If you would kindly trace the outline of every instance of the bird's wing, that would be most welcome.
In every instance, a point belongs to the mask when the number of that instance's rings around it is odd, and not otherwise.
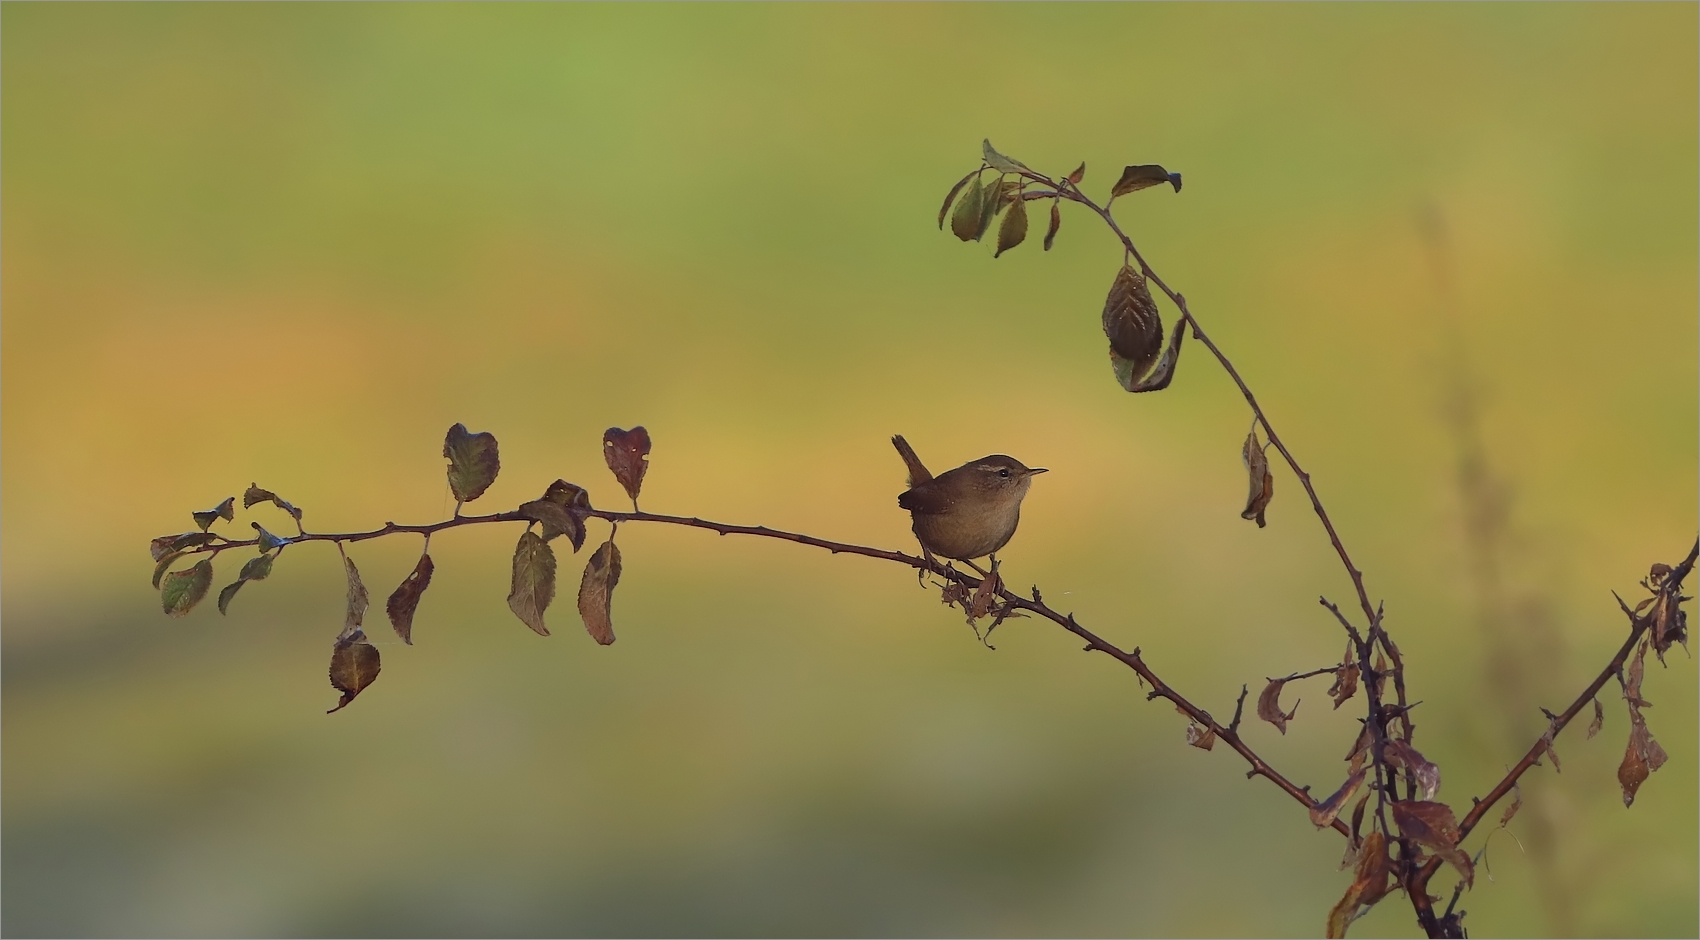
[[[933,515],[945,513],[950,507],[950,501],[940,487],[930,485],[930,481],[898,495],[898,506],[914,513]]]

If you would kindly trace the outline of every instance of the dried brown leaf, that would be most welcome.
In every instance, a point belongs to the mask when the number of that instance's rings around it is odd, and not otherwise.
[[[1361,827],[1370,794],[1366,792],[1358,801],[1353,810],[1352,815],[1351,829],[1354,842],[1360,840]]]
[[[1317,828],[1325,828],[1331,825],[1345,805],[1363,784],[1367,774],[1367,769],[1360,769],[1350,775],[1337,791],[1325,799],[1314,804],[1309,812],[1311,820]]]
[[[1441,787],[1441,772],[1437,765],[1429,761],[1419,752],[1405,741],[1394,739],[1387,742],[1384,749],[1385,760],[1392,766],[1404,769],[1408,777],[1417,787],[1424,801],[1432,800]]]
[[[1644,660],[1649,647],[1649,640],[1644,639],[1638,648],[1626,670],[1626,678],[1623,691],[1624,698],[1633,705],[1646,708],[1652,704],[1641,697],[1641,689],[1644,677],[1645,664]]]
[[[350,635],[362,627],[364,614],[369,605],[368,593],[362,581],[357,568],[351,558],[344,554],[345,570],[347,586],[344,635]]]
[[[1633,703],[1629,705],[1631,729],[1624,758],[1617,773],[1625,806],[1629,808],[1633,803],[1638,789],[1651,773],[1657,771],[1668,759],[1666,752],[1652,737],[1638,706]]]
[[[428,554],[423,553],[415,568],[391,594],[386,603],[386,612],[394,630],[405,643],[411,646],[411,628],[416,611],[425,590],[429,587],[434,571],[434,562]]]
[[[1186,730],[1186,740],[1189,745],[1208,751],[1212,749],[1216,739],[1216,732],[1194,723],[1188,726]]]
[[[1168,183],[1173,186],[1175,192],[1179,193],[1182,183],[1181,174],[1168,172],[1161,165],[1145,165],[1127,166],[1111,191],[1111,199],[1153,186]]]
[[[1028,229],[1028,220],[1024,199],[1020,198],[1019,189],[1000,226],[994,258],[1024,242]]]
[[[456,423],[447,431],[442,455],[449,460],[447,475],[452,494],[459,503],[471,502],[481,496],[495,480],[500,470],[499,449],[495,436],[489,432],[470,433],[464,424]]]
[[[1513,800],[1503,813],[1498,828],[1505,828],[1521,808],[1522,804],[1520,789],[1520,782],[1514,782],[1512,795]]]
[[[947,606],[951,606],[963,602],[969,597],[971,590],[967,585],[957,582],[952,582],[941,589],[941,602]]]
[[[1043,241],[1043,251],[1051,251],[1056,236],[1060,228],[1061,221],[1059,200],[1054,200],[1050,208],[1049,225]]]
[[[1370,726],[1365,722],[1361,727],[1360,733],[1349,752],[1343,759],[1349,762],[1353,761],[1369,751],[1373,743],[1373,734]]]
[[[1066,181],[1072,185],[1077,185],[1083,180],[1086,169],[1086,165],[1083,161],[1079,166],[1066,177]]]
[[[192,532],[175,535],[163,536],[153,539],[150,544],[150,553],[153,560],[157,563],[172,554],[181,554],[184,550],[208,543],[219,537],[215,534],[206,532]]]
[[[1430,849],[1458,870],[1467,885],[1473,885],[1473,862],[1457,845],[1460,838],[1456,819],[1451,808],[1442,803],[1425,801],[1400,801],[1392,804],[1394,820],[1403,835]]]
[[[971,241],[977,237],[984,208],[985,188],[979,170],[971,178],[967,189],[956,203],[956,207],[951,217],[952,232],[962,241]]]
[[[1178,362],[1179,352],[1186,333],[1181,323],[1177,323],[1166,348],[1155,366],[1141,379],[1131,385],[1124,385],[1125,390],[1134,393],[1141,393],[1159,391],[1166,388],[1172,381]],[[1122,375],[1121,368],[1116,356],[1112,352],[1112,366],[1120,382]]]
[[[1257,706],[1258,717],[1275,725],[1284,736],[1287,723],[1292,720],[1296,714],[1298,702],[1296,701],[1291,711],[1283,713],[1279,705],[1279,697],[1286,679],[1272,679],[1260,694]]]
[[[994,569],[990,576],[982,579],[980,583],[974,590],[968,606],[967,616],[970,623],[989,614],[996,599],[998,590],[1002,587],[1001,579]]]
[[[546,636],[551,635],[544,622],[544,613],[554,597],[556,577],[556,561],[552,548],[536,533],[528,530],[521,535],[513,557],[511,589],[507,601],[514,614],[539,635]]]
[[[1242,447],[1242,459],[1247,469],[1250,489],[1246,506],[1242,513],[1242,519],[1255,520],[1260,528],[1266,525],[1265,512],[1273,494],[1273,479],[1264,448],[1259,442],[1254,425]],[[1354,665],[1354,688],[1355,684],[1355,669]]]
[[[202,531],[206,531],[213,522],[221,518],[228,522],[233,520],[234,497],[228,497],[212,510],[192,512],[192,516],[197,525]]]
[[[329,669],[329,675],[332,685],[342,694],[339,703],[326,713],[335,713],[350,704],[359,693],[374,681],[381,670],[381,658],[377,649],[369,643],[363,632],[357,629],[351,634],[341,636],[336,640]]]
[[[299,523],[303,514],[301,510],[272,492],[251,483],[249,488],[244,492],[243,503],[245,509],[262,502],[270,502],[287,513]]]
[[[1335,671],[1335,680],[1328,691],[1336,709],[1354,696],[1358,687],[1359,669],[1353,645],[1349,639],[1341,665]]]
[[[635,506],[648,465],[647,458],[652,447],[648,431],[640,425],[628,431],[613,427],[606,430],[603,437],[605,461],[633,502]]]
[[[590,558],[585,567],[578,596],[578,609],[590,635],[601,645],[609,645],[615,641],[611,620],[611,597],[621,575],[621,558],[618,546],[611,540],[602,544]]]
[[[1378,652],[1374,670],[1376,675],[1375,682],[1375,692],[1378,699],[1385,698],[1385,687],[1389,673],[1384,656]]]
[[[1594,716],[1586,731],[1586,739],[1590,739],[1598,734],[1603,727],[1604,715],[1603,707],[1596,697],[1592,701],[1594,712]]]
[[[1387,854],[1384,835],[1378,831],[1372,831],[1364,840],[1358,852],[1353,882],[1345,894],[1330,912],[1327,922],[1325,936],[1332,938],[1344,938],[1350,924],[1359,916],[1359,907],[1372,906],[1391,890],[1389,879],[1391,864]]]
[[[1130,391],[1156,362],[1162,350],[1163,328],[1159,313],[1142,274],[1131,266],[1124,264],[1108,293],[1102,316],[1102,325],[1109,342],[1113,370],[1120,384]]]

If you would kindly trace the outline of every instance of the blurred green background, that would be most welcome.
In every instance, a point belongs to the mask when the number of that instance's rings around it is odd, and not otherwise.
[[[1689,547],[1696,524],[1696,7],[1659,5],[4,5],[3,15],[4,932],[9,935],[1311,935],[1347,885],[1339,841],[1226,750],[1188,749],[1175,710],[1147,702],[1130,673],[1041,621],[1006,622],[991,653],[903,569],[791,545],[660,526],[625,528],[615,647],[598,648],[579,630],[568,593],[549,614],[556,636],[535,637],[504,606],[514,526],[461,529],[434,540],[437,575],[405,648],[372,612],[383,678],[334,717],[325,664],[343,612],[339,561],[327,545],[293,549],[222,618],[209,602],[181,621],[160,614],[145,544],[254,480],[296,502],[321,532],[439,519],[450,511],[438,450],[453,421],[500,437],[503,474],[477,509],[511,508],[562,476],[619,505],[599,452],[604,427],[646,424],[656,440],[644,507],[897,548],[911,546],[889,434],[903,431],[936,470],[994,451],[1045,467],[1003,568],[1224,716],[1242,683],[1331,663],[1343,642],[1316,596],[1350,600],[1350,587],[1290,473],[1279,467],[1268,529],[1242,521],[1245,403],[1194,343],[1168,392],[1130,397],[1113,382],[1097,317],[1121,253],[1103,226],[1069,210],[1053,253],[1032,242],[999,259],[934,228],[943,192],[978,160],[980,138],[1048,173],[1087,163],[1086,188],[1101,195],[1124,163],[1163,162],[1187,182],[1118,201],[1117,217],[1235,361],[1318,484],[1409,661],[1420,748],[1444,767],[1443,800],[1468,807],[1609,657],[1625,628],[1611,596]],[[1625,812],[1614,779],[1628,725],[1613,686],[1603,735],[1559,739],[1564,764],[1526,777],[1523,810],[1463,905],[1477,935],[1695,935],[1697,924],[1696,669],[1681,653],[1647,679],[1651,726],[1672,756]],[[1338,785],[1358,703],[1332,713],[1317,679],[1287,736],[1260,722],[1248,739],[1288,775],[1325,793]],[[418,557],[413,537],[360,544],[353,554],[381,599]],[[1414,935],[1409,903],[1395,895],[1354,928],[1358,935]]]

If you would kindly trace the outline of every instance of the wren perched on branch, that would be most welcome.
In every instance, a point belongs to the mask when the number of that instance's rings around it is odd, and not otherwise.
[[[1021,503],[1035,474],[1046,472],[1045,468],[1029,468],[1007,455],[989,455],[933,477],[901,434],[891,439],[908,468],[910,489],[898,496],[898,506],[911,512],[914,532],[925,552],[966,562],[995,553],[1009,541],[1018,526]]]

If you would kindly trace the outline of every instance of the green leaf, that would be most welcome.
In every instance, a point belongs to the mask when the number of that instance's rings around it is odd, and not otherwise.
[[[359,630],[363,623],[363,617],[369,603],[367,590],[363,584],[356,566],[350,557],[344,554],[345,570],[347,581],[347,590],[344,635],[351,635]]]
[[[1181,189],[1181,174],[1167,172],[1160,164],[1129,166],[1125,168],[1121,177],[1112,188],[1111,199],[1146,188],[1164,183],[1170,183],[1176,193]]]
[[[172,550],[158,559],[152,580],[153,587],[158,589],[162,578],[170,564],[186,553],[181,550]]]
[[[213,575],[213,567],[210,559],[204,559],[190,568],[172,572],[164,577],[161,588],[162,604],[165,613],[171,616],[184,616],[205,597],[209,590]]]
[[[976,174],[959,200],[951,217],[952,232],[962,241],[970,241],[975,239],[979,230],[983,207],[984,189],[980,175]]]
[[[222,518],[228,522],[233,520],[234,497],[229,497],[212,510],[192,512],[192,517],[202,531],[206,531],[215,520]]]
[[[544,622],[544,613],[554,597],[555,589],[556,561],[553,551],[539,534],[529,531],[523,533],[517,545],[513,559],[512,584],[507,604],[517,617],[540,636],[551,635]]]
[[[938,214],[938,227],[942,230],[945,218],[954,200],[963,187],[978,176],[979,170],[975,170],[966,175],[951,188]]]
[[[246,579],[239,579],[221,590],[217,602],[218,609],[221,614],[226,614],[229,604],[241,587],[246,583]]]
[[[381,670],[381,658],[377,649],[370,644],[362,631],[356,629],[352,634],[341,636],[336,640],[329,669],[329,677],[332,684],[342,695],[337,705],[326,713],[333,713],[347,706],[358,694],[375,680]]]
[[[988,139],[983,139],[983,158],[986,163],[1001,173],[1014,173],[1030,169],[1020,161],[1002,154],[993,148]]]
[[[277,536],[264,529],[258,522],[250,523],[258,534],[258,544],[262,552],[269,552],[283,547],[290,544],[290,539]]]
[[[457,423],[448,430],[442,455],[449,460],[447,475],[451,490],[457,501],[463,503],[474,500],[484,493],[497,477],[500,467],[497,439],[489,432],[470,433],[463,424]]]
[[[265,579],[271,572],[274,555],[262,554],[245,563],[239,574],[238,580],[221,590],[218,600],[218,608],[221,614],[226,614],[230,603],[244,583]]]
[[[982,192],[982,212],[974,237],[976,241],[981,240],[995,217],[1011,200],[1009,196],[1020,187],[1018,181],[1000,178]]]
[[[249,488],[245,492],[243,498],[244,508],[250,508],[258,503],[271,502],[290,515],[299,524],[303,514],[301,510],[270,491],[251,483]]]
[[[150,554],[156,562],[171,553],[205,544],[220,537],[216,534],[205,532],[193,532],[157,537],[150,542]]]
[[[414,616],[423,594],[430,584],[434,571],[434,563],[428,554],[423,554],[415,568],[387,599],[386,610],[393,628],[406,644],[411,645],[411,629]]]
[[[621,554],[611,539],[599,547],[588,561],[583,574],[577,600],[577,606],[589,634],[601,645],[609,645],[615,641],[611,620],[611,598],[622,572]]]
[[[1000,226],[994,258],[1017,246],[1025,239],[1028,228],[1028,221],[1025,206],[1026,201],[1017,190],[1013,202]]]

